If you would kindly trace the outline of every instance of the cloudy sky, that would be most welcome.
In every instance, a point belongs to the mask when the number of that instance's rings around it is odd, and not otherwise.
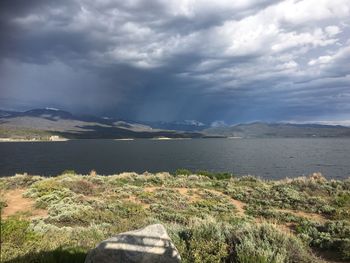
[[[65,109],[77,113],[84,113],[138,120],[175,120],[194,119],[209,123],[216,121],[231,123],[255,121],[350,121],[350,0],[180,0],[64,0],[60,1],[38,0],[27,1],[17,0],[0,0],[0,108],[22,110],[38,107],[53,107]]]

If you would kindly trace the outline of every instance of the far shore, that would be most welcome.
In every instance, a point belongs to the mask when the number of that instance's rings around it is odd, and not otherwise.
[[[164,137],[157,137],[153,138],[149,138],[152,140],[180,140],[193,139],[191,138],[178,138]]]
[[[0,143],[3,142],[63,142],[71,140],[71,139],[64,138],[54,139],[38,139],[34,138],[30,139],[12,138],[0,138]],[[120,141],[133,141],[137,139],[141,139],[160,140],[188,140],[193,138],[178,138],[162,137],[156,138],[115,138],[117,139],[112,138],[109,140]],[[72,139],[75,140],[86,140],[84,139]]]
[[[62,142],[70,140],[70,139],[63,138],[55,139],[48,139],[46,140],[33,138],[31,139],[9,138],[0,138],[0,142]]]

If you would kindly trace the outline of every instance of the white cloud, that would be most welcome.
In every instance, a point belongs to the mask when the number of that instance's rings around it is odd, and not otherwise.
[[[332,62],[333,57],[331,56],[321,56],[316,59],[313,59],[308,62],[308,65],[313,66],[313,65],[322,64],[326,64],[330,62],[331,60]]]
[[[307,26],[313,23],[317,23],[320,21],[324,21],[330,19],[339,19],[348,17],[350,14],[350,2],[347,0],[300,0],[302,1],[294,0],[287,0],[282,2],[276,6],[272,6],[267,12],[271,14],[271,18],[283,23],[283,22],[288,23],[295,25],[300,25]]]
[[[339,34],[340,32],[341,34],[341,31],[339,27],[337,26],[327,26],[325,29],[325,30],[329,36],[334,36]]]

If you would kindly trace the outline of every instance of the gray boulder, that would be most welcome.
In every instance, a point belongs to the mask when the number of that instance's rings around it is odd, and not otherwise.
[[[164,263],[180,263],[180,256],[176,248],[170,239],[163,225],[159,224],[154,224],[138,230],[122,233],[99,243],[96,248],[92,249],[85,259],[85,263]]]

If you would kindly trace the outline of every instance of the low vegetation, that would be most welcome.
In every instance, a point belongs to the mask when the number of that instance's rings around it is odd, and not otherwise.
[[[51,136],[56,134],[53,132],[35,129],[34,128],[28,129],[30,128],[10,127],[6,127],[3,125],[4,126],[0,126],[0,138],[7,138],[15,140],[39,140],[48,141],[50,137]]]
[[[1,226],[2,230],[2,262],[83,262],[87,252],[101,241],[117,233],[137,229],[152,223],[161,223],[166,227],[184,262],[237,262],[241,263],[324,262],[350,262],[350,180],[326,180],[321,174],[314,174],[308,177],[275,181],[269,181],[250,176],[238,177],[224,173],[219,174],[203,171],[193,172],[181,169],[172,175],[168,173],[145,174],[126,173],[108,176],[100,176],[94,171],[87,175],[79,175],[70,170],[56,177],[47,178],[38,176],[22,175],[0,179],[2,216]],[[21,191],[23,200],[32,200],[24,207],[10,210],[8,205],[17,191]]]

